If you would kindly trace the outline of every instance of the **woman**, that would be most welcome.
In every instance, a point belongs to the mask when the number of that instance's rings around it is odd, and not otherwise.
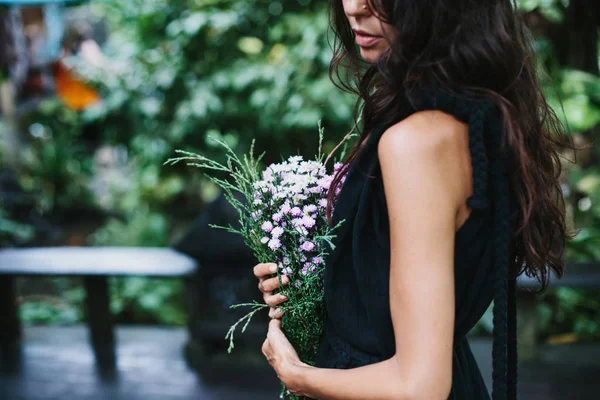
[[[535,70],[526,32],[512,0],[331,0],[332,14],[338,39],[332,64],[332,77],[346,79],[338,85],[357,93],[362,104],[363,136],[332,184],[335,188],[347,173],[339,197],[328,199],[335,207],[331,223],[345,220],[336,237],[337,248],[328,256],[325,277],[326,328],[315,367],[302,363],[280,329],[280,311],[274,308],[263,352],[283,383],[295,394],[318,399],[486,399],[490,398],[465,336],[494,299],[493,399],[516,398],[516,339],[515,278],[523,272],[536,276],[545,284],[550,270],[560,277],[563,269],[562,254],[567,236],[558,177],[560,173],[558,150],[564,139],[557,118],[546,103],[535,78]],[[286,299],[277,295],[278,281],[272,276],[274,264],[258,264],[254,270],[266,303],[275,308]]]

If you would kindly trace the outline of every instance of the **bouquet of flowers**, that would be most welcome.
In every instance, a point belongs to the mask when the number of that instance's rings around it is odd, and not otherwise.
[[[240,228],[215,226],[243,236],[247,245],[252,249],[257,260],[262,263],[277,263],[278,269],[275,275],[280,279],[286,275],[291,283],[279,290],[289,299],[278,307],[282,310],[282,330],[297,352],[300,360],[313,366],[324,324],[325,312],[323,301],[323,286],[324,258],[333,246],[334,231],[343,221],[331,228],[326,218],[327,196],[334,175],[327,174],[325,166],[329,157],[324,162],[322,153],[323,129],[319,121],[319,153],[315,160],[305,160],[300,156],[294,156],[283,162],[270,165],[260,173],[259,166],[262,156],[254,157],[254,141],[249,153],[240,158],[226,143],[215,139],[225,149],[227,161],[224,165],[197,154],[181,151],[182,157],[171,159],[166,162],[171,164],[183,161],[207,171],[225,172],[231,179],[220,179],[209,174],[209,178],[223,189],[227,200],[239,213]],[[225,335],[229,342],[228,353],[234,348],[234,333],[237,326],[243,322],[243,333],[253,315],[268,305],[256,302],[232,305],[232,308],[248,306],[253,309],[233,325]],[[287,399],[298,398],[284,387],[280,397]],[[334,166],[334,174],[342,166],[337,162]],[[242,195],[240,200],[234,195],[235,191]]]

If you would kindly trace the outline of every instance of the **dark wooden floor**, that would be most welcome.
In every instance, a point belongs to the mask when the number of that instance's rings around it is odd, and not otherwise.
[[[100,379],[96,373],[91,352],[87,344],[87,332],[84,327],[26,327],[22,369],[19,374],[0,376],[0,400],[230,400],[258,400],[279,398],[278,384],[272,374],[265,372],[264,380],[253,378],[244,380],[244,369],[234,368],[219,373],[218,379],[197,377],[195,373],[187,368],[182,356],[182,347],[186,337],[185,329],[140,328],[121,328],[117,329],[118,347],[118,374],[115,380],[108,381]],[[598,399],[600,391],[600,346],[545,346],[538,361],[520,366],[520,398],[538,400],[575,399],[579,400]],[[472,347],[484,375],[488,381],[491,374],[491,343],[487,340],[472,340]]]

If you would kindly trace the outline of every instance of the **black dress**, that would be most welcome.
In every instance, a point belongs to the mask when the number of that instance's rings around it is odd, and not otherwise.
[[[516,338],[515,281],[508,276],[509,248],[516,218],[516,202],[505,172],[506,164],[500,150],[504,131],[500,112],[491,101],[464,94],[459,95],[432,88],[422,91],[416,103],[395,120],[401,120],[419,110],[442,110],[469,124],[469,144],[472,162],[474,192],[467,202],[472,211],[469,217],[456,233],[455,248],[455,289],[456,307],[451,400],[481,400],[490,398],[466,336],[494,299],[493,399],[516,399]],[[350,166],[333,214],[333,222],[345,221],[337,232],[336,247],[327,258],[325,276],[325,297],[327,321],[316,364],[323,368],[353,368],[382,361],[393,356],[396,351],[389,304],[390,240],[388,215],[377,153],[377,142],[389,125],[377,127],[361,148],[358,159]]]

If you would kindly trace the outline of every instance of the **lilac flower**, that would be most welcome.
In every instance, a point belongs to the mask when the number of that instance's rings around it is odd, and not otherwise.
[[[261,225],[261,229],[265,232],[270,233],[273,229],[273,225],[270,221],[266,221]]]
[[[296,288],[300,287],[302,284],[303,283],[299,280],[297,280],[294,285]]]
[[[295,227],[295,230],[302,235],[308,235],[308,231],[304,226],[300,225],[299,225]]]
[[[315,226],[316,222],[312,217],[308,216],[304,216],[301,220],[303,226],[304,226],[307,228],[311,228]]]
[[[273,228],[271,232],[273,238],[280,238],[280,236],[284,233],[284,229],[282,227],[276,226],[278,227]]]
[[[315,247],[314,243],[313,243],[309,241],[305,241],[301,246],[301,250],[308,252],[313,251]]]
[[[273,172],[271,168],[268,168],[263,172],[262,176],[264,181],[269,181],[273,179]]]
[[[282,218],[282,214],[280,213],[275,213],[274,215],[273,213],[272,220],[276,222],[280,222]]]
[[[313,257],[312,262],[317,265],[322,263],[323,262],[323,258],[319,256],[315,256],[317,257]]]
[[[295,194],[293,197],[293,201],[297,204],[303,202],[301,201],[307,200],[307,196],[302,194]],[[298,207],[294,207],[292,210],[293,213],[295,208],[296,209],[300,210],[299,212],[301,213],[301,211]]]
[[[299,207],[295,207],[290,210],[290,214],[295,217],[298,217],[302,215],[302,211]]]
[[[280,208],[280,213],[285,214],[289,213],[291,209],[290,204],[287,202],[285,202]]]
[[[325,178],[322,178],[317,181],[317,185],[322,188],[325,189],[329,189],[332,179],[329,177]]]
[[[338,172],[343,166],[343,163],[338,162],[334,164],[334,172]]]
[[[325,189],[322,187],[317,185],[317,186],[312,187],[308,189],[308,192],[312,194],[321,194]]]
[[[275,238],[272,239],[268,241],[268,246],[272,251],[276,250],[281,247],[281,243],[279,239]]]
[[[326,208],[328,203],[328,200],[325,198],[318,200],[319,207],[320,206],[324,208]]]
[[[301,271],[302,275],[307,275],[308,271],[308,268],[305,266],[304,266]]]
[[[317,206],[313,204],[312,204],[305,206],[303,209],[304,214],[308,214],[313,213],[317,211]]]

